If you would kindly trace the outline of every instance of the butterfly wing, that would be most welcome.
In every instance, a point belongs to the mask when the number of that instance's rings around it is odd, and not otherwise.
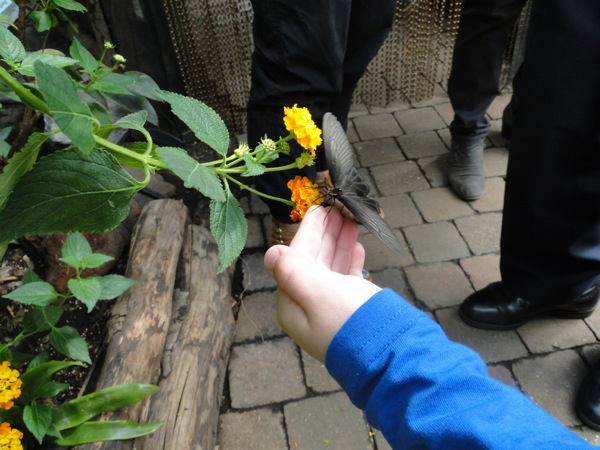
[[[375,200],[368,197],[369,186],[358,173],[354,166],[352,147],[343,128],[335,116],[330,113],[325,113],[323,120],[323,142],[326,160],[332,181],[335,187],[335,196],[354,216],[357,221],[389,248],[400,255],[404,254],[403,248],[390,227],[380,215],[380,206]]]
[[[366,229],[376,237],[391,250],[401,256],[405,256],[405,251],[391,228],[387,223],[379,214],[379,205],[375,200],[350,193],[346,194],[342,192],[337,197],[340,201],[354,216],[358,223],[362,224]]]

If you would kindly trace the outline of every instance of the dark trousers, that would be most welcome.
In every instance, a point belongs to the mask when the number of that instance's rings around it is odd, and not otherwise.
[[[327,112],[332,112],[346,128],[347,117],[355,87],[370,61],[376,54],[390,30],[393,22],[396,0],[304,0],[300,1],[278,0],[252,0],[254,11],[253,35],[255,48],[252,59],[250,96],[247,109],[249,146],[254,147],[265,134],[274,139],[288,134],[283,124],[283,107],[296,105],[308,108],[320,128],[323,115]],[[255,179],[255,186],[258,190],[278,197],[289,198],[290,192],[286,185],[288,180],[299,174],[314,179],[316,170],[326,170],[322,151],[317,150],[317,165],[301,170],[268,173]],[[267,201],[273,216],[282,222],[290,222],[289,216],[290,208],[280,202]],[[294,144],[290,156],[283,155],[273,164],[284,165],[294,161],[302,150]]]
[[[499,92],[499,80],[509,36],[526,0],[464,0],[462,6],[459,28],[455,44],[451,72],[448,83],[448,93],[455,115],[450,127],[452,138],[458,143],[469,144],[483,140],[488,133],[490,125],[485,115],[488,108]]]
[[[600,2],[596,0],[534,0],[519,88],[519,96],[508,164],[501,243],[501,270],[503,283],[513,293],[543,302],[561,301],[581,293],[600,282]]]

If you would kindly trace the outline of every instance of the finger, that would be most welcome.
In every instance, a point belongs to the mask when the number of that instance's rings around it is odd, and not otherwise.
[[[351,260],[350,265],[347,274],[363,278],[363,271],[365,260],[365,250],[361,243],[355,242],[352,252]]]
[[[290,247],[297,249],[301,254],[315,262],[321,246],[322,238],[324,232],[326,212],[323,208],[316,206],[310,208],[305,215],[296,234],[290,243]]]
[[[336,241],[335,252],[331,265],[331,270],[343,274],[348,274],[351,266],[354,249],[358,236],[358,227],[354,221],[348,220],[344,220]]]

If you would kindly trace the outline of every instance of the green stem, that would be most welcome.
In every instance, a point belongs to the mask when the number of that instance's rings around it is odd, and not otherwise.
[[[140,154],[113,143],[107,140],[96,135],[94,135],[94,140],[100,145],[106,149],[111,152],[120,154],[128,157],[137,161],[139,161],[145,165],[149,165],[154,168],[163,169],[167,169],[168,167],[165,163],[157,159],[149,157],[146,155],[140,155]]]
[[[266,168],[265,172],[273,172],[292,169],[297,169],[298,167],[296,162],[294,162],[284,166],[272,167]]]
[[[0,79],[11,88],[24,103],[36,110],[46,114],[50,114],[50,110],[47,104],[32,93],[15,79],[7,70],[0,66]]]
[[[233,182],[242,188],[259,196],[272,200],[281,202],[290,206],[295,206],[295,203],[290,200],[288,200],[266,194],[256,190],[242,183],[238,180],[225,173],[224,176],[229,180]]]

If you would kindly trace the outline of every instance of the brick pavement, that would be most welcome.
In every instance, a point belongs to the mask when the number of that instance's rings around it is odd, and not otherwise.
[[[509,92],[499,96],[488,112],[492,125],[485,152],[486,188],[483,198],[471,203],[462,202],[449,191],[443,173],[450,141],[448,125],[453,113],[447,98],[441,91],[432,99],[412,106],[398,105],[370,110],[354,107],[348,134],[354,146],[360,171],[371,181],[373,192],[383,206],[388,221],[406,247],[406,256],[398,258],[367,233],[360,235],[367,252],[366,264],[377,284],[393,288],[425,310],[444,328],[450,338],[474,348],[487,363],[492,376],[520,389],[564,424],[594,444],[600,444],[600,434],[582,426],[572,409],[575,391],[590,364],[600,357],[600,312],[584,320],[563,321],[554,319],[536,320],[514,331],[496,332],[478,330],[467,326],[457,317],[457,306],[471,292],[499,279],[499,238],[508,143],[500,136],[501,114],[510,97]],[[243,259],[245,297],[237,320],[235,341],[231,352],[218,437],[220,450],[290,450],[301,449],[388,450],[389,446],[378,432],[369,428],[361,412],[352,406],[322,365],[304,354],[280,329],[275,319],[274,282],[263,268],[262,259],[270,226],[268,211],[256,197],[248,197],[244,206],[250,218],[250,233]]]

